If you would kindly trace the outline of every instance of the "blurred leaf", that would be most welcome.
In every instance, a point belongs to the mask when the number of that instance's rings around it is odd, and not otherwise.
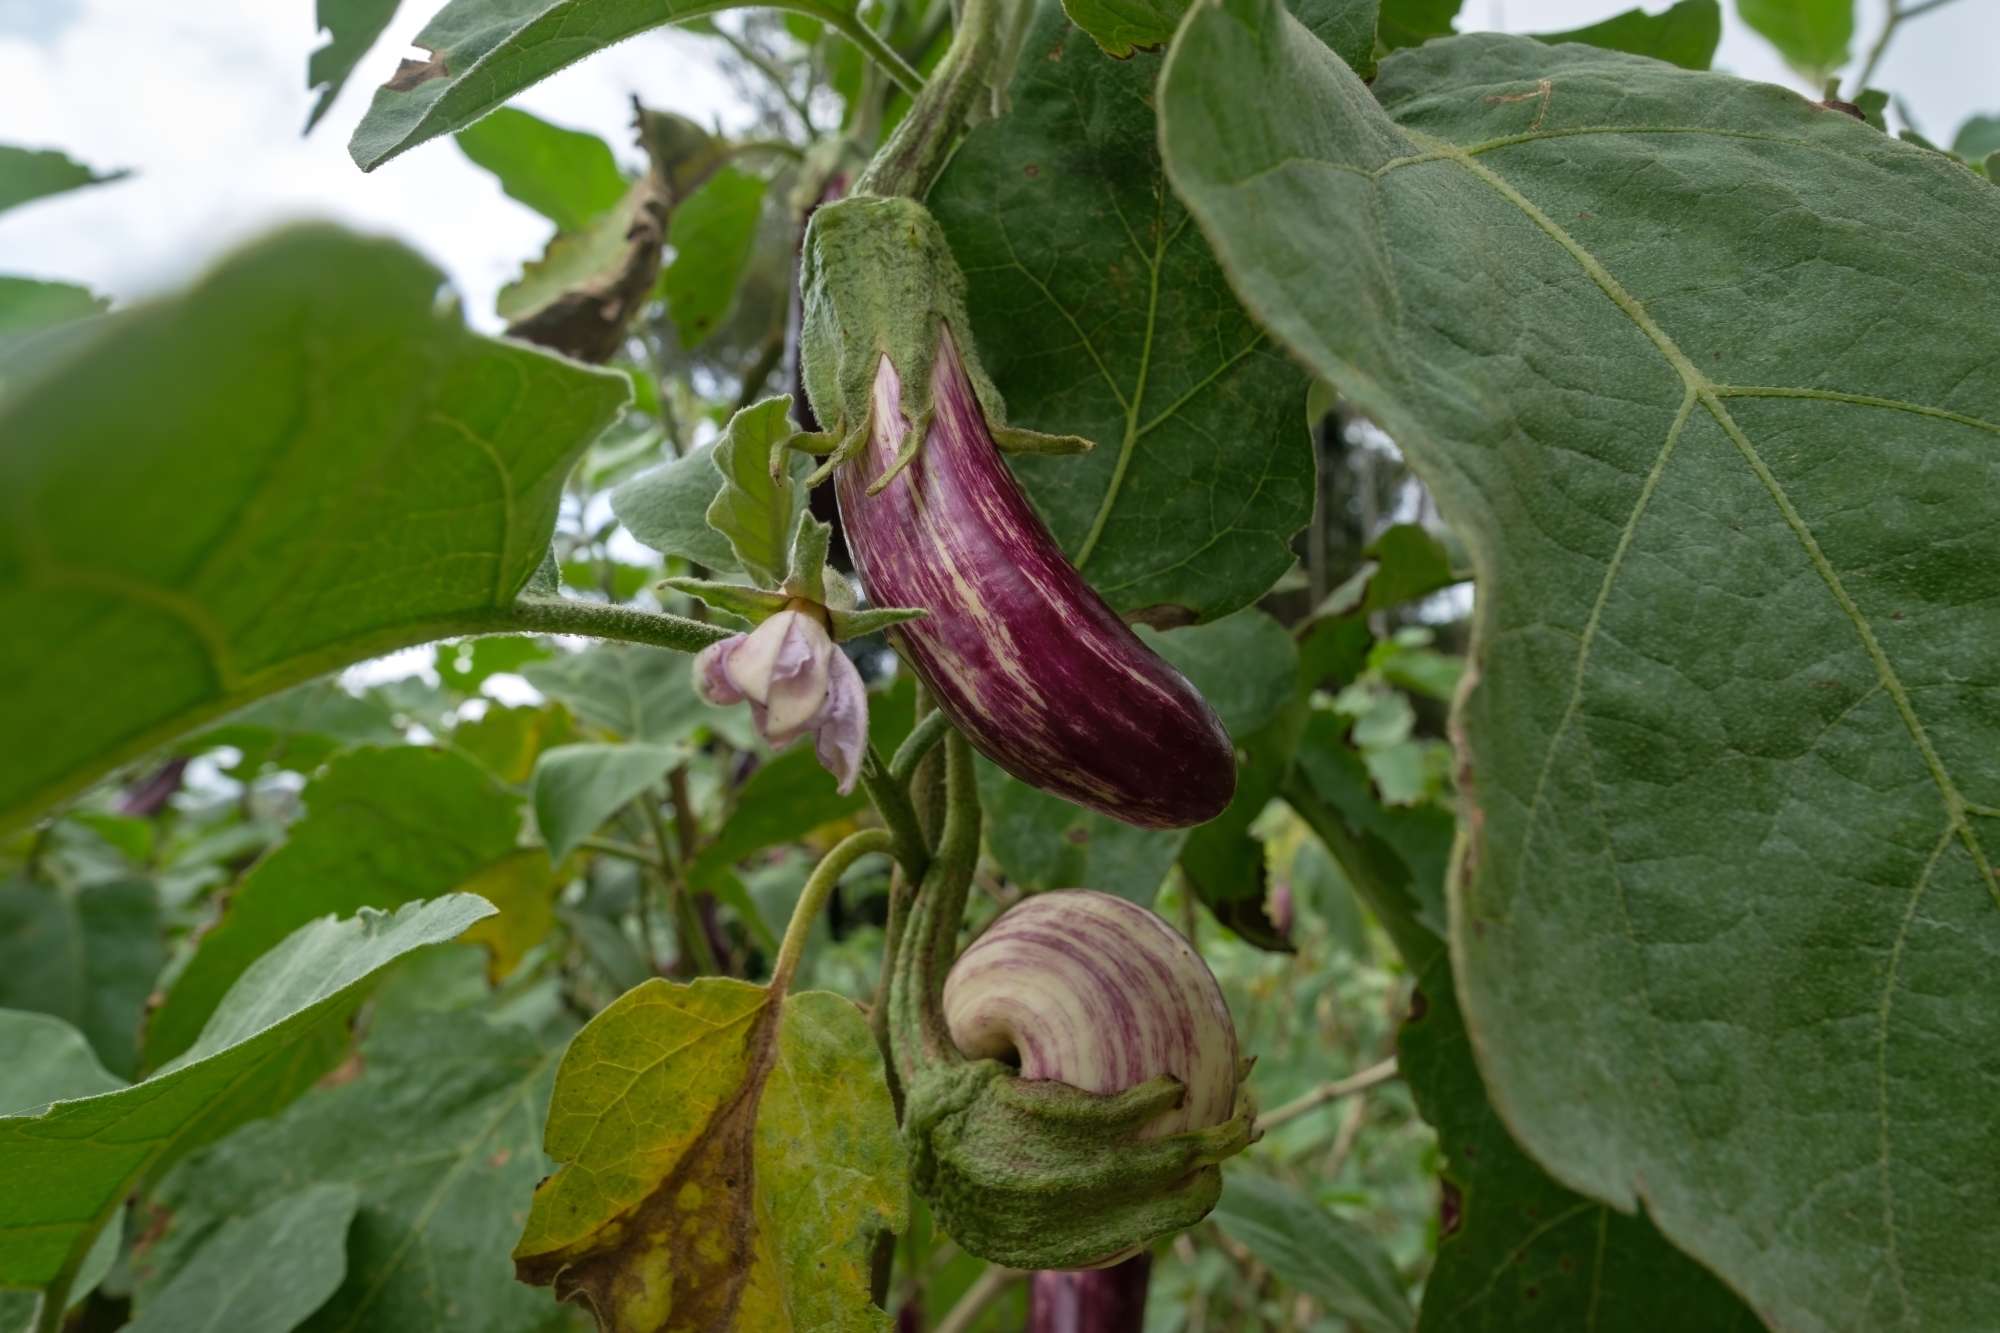
[[[1314,614],[1324,616],[1357,614],[1364,615],[1415,601],[1456,582],[1448,551],[1426,528],[1416,524],[1396,524],[1387,529],[1365,548],[1363,565],[1328,596]]]
[[[1380,47],[1387,51],[1420,45],[1427,40],[1452,34],[1455,20],[1462,6],[1462,0],[1381,0],[1377,39]]]
[[[35,150],[0,144],[0,214],[28,202],[92,185],[113,182],[124,178],[130,173],[123,171],[99,173],[54,150]]]
[[[13,341],[46,329],[100,314],[108,308],[109,301],[80,286],[0,274],[0,354],[5,354]]]
[[[685,748],[641,743],[568,745],[543,753],[534,773],[533,800],[536,822],[551,861],[562,861],[584,839],[595,834],[605,820],[648,789],[664,783],[669,770],[688,758]]]
[[[879,1052],[859,1008],[825,991],[775,997],[763,987],[712,977],[684,986],[652,979],[619,999],[581,1031],[564,1057],[550,1109],[546,1151],[562,1165],[537,1188],[526,1229],[514,1253],[519,1277],[589,1301],[604,1329],[630,1333],[663,1328],[890,1330],[890,1320],[870,1299],[871,1250],[878,1232],[900,1230],[907,1220],[905,1162]]]
[[[1142,625],[1136,628],[1140,638],[1198,686],[1233,738],[1246,738],[1270,721],[1295,693],[1299,666],[1297,650],[1288,631],[1269,615],[1253,606],[1203,625],[1185,627],[1163,633]]]
[[[1088,810],[1014,779],[982,757],[977,763],[986,845],[1008,879],[1029,892],[1089,886],[1148,906],[1189,836],[1188,829],[1142,829]]]
[[[476,1330],[480,1333],[541,1333],[560,1319],[548,1296],[515,1283],[505,1256],[519,1228],[528,1192],[548,1168],[538,1140],[559,1053],[522,1030],[455,1013],[410,1013],[374,1027],[361,1049],[361,1075],[349,1083],[316,1091],[276,1118],[246,1128],[188,1162],[164,1183],[158,1195],[170,1221],[157,1247],[141,1258],[140,1311],[147,1309],[148,1288],[178,1280],[185,1264],[246,1211],[315,1187],[357,1190],[360,1206],[347,1242],[347,1279],[305,1327],[310,1330]]]
[[[9,741],[0,764],[0,826],[21,820],[195,724],[356,659],[510,620],[514,597],[544,555],[568,464],[625,402],[626,382],[524,348],[472,336],[438,295],[442,273],[400,246],[312,226],[285,231],[234,255],[185,295],[105,318],[87,345],[0,401],[0,492],[33,521],[0,526],[0,619],[36,629],[0,644],[0,731]]]
[[[200,937],[194,953],[150,1021],[145,1044],[146,1064],[157,1067],[192,1043],[231,986],[269,949],[310,921],[329,913],[347,915],[363,908],[387,908],[455,890],[515,853],[521,820],[519,800],[460,755],[418,746],[352,750],[332,762],[302,793],[306,814],[293,825],[284,844],[260,861],[232,892],[222,918]]]
[[[788,415],[792,403],[788,394],[765,399],[734,414],[714,448],[712,460],[723,481],[706,512],[707,523],[725,538],[743,569],[761,586],[774,587],[785,577],[791,538],[807,499],[803,486],[795,483],[789,471],[773,478],[771,464],[773,446],[797,432]]]
[[[1708,70],[1721,37],[1722,21],[1719,0],[1680,0],[1665,11],[1654,15],[1636,7],[1591,25],[1557,33],[1535,34],[1537,40],[1552,44],[1574,42],[1651,57],[1688,69]]]
[[[1262,1174],[1247,1166],[1238,1165],[1225,1172],[1223,1190],[1211,1218],[1228,1235],[1247,1248],[1283,1282],[1322,1303],[1330,1313],[1374,1333],[1408,1333],[1415,1317],[1392,1262],[1376,1240],[1353,1224],[1328,1211],[1295,1187]]]
[[[0,885],[0,1006],[55,1015],[83,1032],[107,1070],[129,1079],[137,1068],[140,1021],[148,998],[165,959],[156,891],[149,881],[129,878],[60,889],[19,879]]]
[[[585,955],[615,990],[622,993],[654,975],[654,970],[618,923],[596,914],[564,908],[560,913],[563,922],[574,934]]]
[[[1376,36],[1379,20],[1380,0],[1287,0],[1288,6],[1299,21],[1363,77],[1373,77],[1376,61]]]
[[[1952,151],[1970,162],[1977,163],[2000,149],[2000,115],[1974,115],[1965,121],[1953,140]]]
[[[1769,41],[1793,68],[1818,83],[1847,62],[1854,29],[1854,0],[1737,0],[1738,11],[1745,24]]]
[[[546,695],[568,706],[581,720],[629,741],[668,745],[684,739],[709,718],[710,709],[694,692],[690,676],[691,656],[671,650],[637,645],[598,644],[577,653],[562,653],[522,668],[523,677]]]
[[[546,660],[552,656],[551,650],[539,640],[526,636],[486,636],[438,644],[434,652],[434,666],[444,686],[469,695],[478,693],[484,681],[496,674],[517,673],[528,663]]]
[[[1033,23],[1011,92],[1012,111],[968,134],[928,199],[966,273],[968,308],[982,359],[1005,400],[1011,425],[1094,440],[1088,455],[1010,459],[1037,510],[1084,576],[1123,615],[1160,626],[1211,620],[1249,604],[1293,565],[1289,539],[1310,517],[1314,458],[1301,410],[1308,378],[1242,313],[1205,241],[1163,179],[1152,99],[1160,62],[1152,55],[1111,62],[1051,5]]]
[[[248,780],[270,766],[308,774],[337,752],[355,745],[391,745],[403,740],[391,707],[378,695],[355,696],[335,680],[322,678],[255,702],[175,747],[182,754],[196,754],[226,745],[242,753],[232,772]]]
[[[560,231],[577,232],[621,203],[630,185],[605,141],[595,134],[560,127],[518,108],[502,106],[456,134],[457,143],[467,157],[496,177],[506,194],[554,222]]]
[[[460,891],[475,894],[493,905],[497,913],[472,926],[461,938],[467,943],[484,946],[488,956],[487,977],[495,985],[509,978],[527,953],[546,938],[555,925],[555,898],[570,875],[568,866],[552,863],[540,848],[523,848],[480,870],[455,887]]]
[[[728,574],[740,568],[728,541],[707,523],[706,512],[721,490],[722,477],[713,462],[713,442],[639,474],[619,484],[611,494],[612,511],[638,541],[664,554],[683,557],[716,573]]]
[[[307,90],[321,92],[306,122],[305,133],[309,133],[328,111],[358,62],[372,48],[395,14],[399,0],[316,0],[317,28],[328,33],[329,41],[311,53],[308,63]]]
[[[673,208],[667,236],[675,257],[660,277],[660,290],[684,348],[700,346],[729,310],[756,239],[766,188],[764,179],[725,166]]]
[[[1288,934],[1270,919],[1265,844],[1252,833],[1252,826],[1279,791],[1292,766],[1307,714],[1305,691],[1295,686],[1295,695],[1263,729],[1243,736],[1238,745],[1239,760],[1236,792],[1222,815],[1190,831],[1179,853],[1179,864],[1198,899],[1219,921],[1251,944],[1270,950],[1290,950]]]
[[[632,249],[632,234],[645,207],[657,201],[651,183],[642,181],[629,187],[615,206],[574,231],[561,231],[551,238],[540,257],[525,265],[520,276],[503,287],[496,296],[496,312],[504,319],[518,324],[560,301],[572,292],[601,286],[615,279],[624,269]]]
[[[537,760],[544,751],[569,742],[574,727],[568,710],[558,702],[538,706],[490,706],[478,720],[460,722],[448,733],[447,742],[506,785],[519,786],[528,783]]]
[[[1378,799],[1363,759],[1343,738],[1344,724],[1334,715],[1316,711],[1308,722],[1298,753],[1298,765],[1313,792],[1343,819],[1359,837],[1378,840],[1385,857],[1381,865],[1394,884],[1409,895],[1412,919],[1441,940],[1446,931],[1445,878],[1456,826],[1450,811],[1432,805],[1389,809]],[[1414,967],[1423,960],[1410,959]]]
[[[721,894],[724,874],[740,861],[768,847],[795,841],[822,825],[853,814],[867,806],[866,798],[858,788],[848,796],[839,795],[833,778],[819,764],[810,744],[791,747],[758,766],[737,794],[731,814],[712,840],[704,845],[687,871],[689,882],[698,889]]]
[[[306,1321],[340,1286],[347,1272],[347,1236],[360,1200],[353,1186],[318,1184],[232,1217],[214,1230],[169,1282],[140,1305],[127,1333],[182,1333],[194,1329],[256,1330],[260,1333],[288,1333]]]
[[[1700,1330],[1704,1333],[1749,1333],[1765,1325],[1712,1274],[1668,1244],[1642,1212],[1630,1216],[1561,1187],[1519,1149],[1489,1102],[1454,994],[1449,963],[1441,959],[1426,970],[1398,1043],[1401,1068],[1423,1116],[1437,1128],[1445,1160],[1443,1216],[1435,1264],[1427,1278],[1419,1326],[1423,1333],[1538,1333],[1542,1330],[1588,1328],[1604,1333],[1653,1333],[1657,1330]]]
[[[173,1066],[130,1088],[57,1104],[39,1115],[0,1117],[0,1171],[11,1187],[0,1195],[0,1229],[15,1236],[0,1253],[0,1286],[42,1286],[86,1252],[131,1187],[248,1120],[270,1114],[295,1095],[320,1071],[297,1060],[301,1049],[341,1036],[365,981],[410,949],[448,940],[493,910],[468,894],[404,906],[393,915],[367,911],[355,920],[320,919],[296,932],[245,972],[204,1029],[200,1040]]]

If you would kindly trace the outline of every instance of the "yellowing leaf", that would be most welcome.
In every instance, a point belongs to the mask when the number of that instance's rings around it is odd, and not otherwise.
[[[551,866],[545,851],[527,847],[493,863],[458,885],[459,891],[473,893],[495,905],[499,914],[482,920],[464,933],[463,940],[481,944],[488,950],[488,978],[496,984],[512,973],[528,950],[545,938],[554,926],[554,897],[569,875],[568,865]]]
[[[906,1225],[905,1161],[877,1049],[858,1008],[832,993],[809,992],[774,1001],[768,988],[709,977],[687,986],[654,979],[628,992],[581,1031],[562,1060],[549,1117],[544,1149],[563,1166],[539,1187],[515,1259],[520,1278],[587,1301],[606,1331],[752,1329],[758,1332],[886,1330],[889,1318],[869,1298],[870,1256],[876,1234]]]

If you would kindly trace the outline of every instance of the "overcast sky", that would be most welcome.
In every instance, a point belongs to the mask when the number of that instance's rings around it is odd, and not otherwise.
[[[547,238],[548,224],[504,196],[447,141],[433,141],[365,177],[349,162],[344,145],[374,86],[389,75],[441,0],[406,0],[386,36],[361,64],[338,103],[309,139],[298,134],[313,99],[303,85],[307,55],[322,40],[313,29],[312,0],[0,0],[0,142],[61,148],[96,168],[132,167],[134,178],[0,214],[0,271],[78,281],[123,300],[175,284],[232,242],[284,220],[318,215],[401,236],[444,265],[466,295],[472,318],[490,327],[492,295]],[[714,70],[714,43],[666,28],[592,57],[528,91],[518,103],[551,120],[597,131],[625,152],[630,94],[703,120],[741,119],[726,81]],[[1902,93],[1931,137],[1945,139],[1974,111],[2000,112],[2000,0],[1960,0],[1903,28],[1877,82]],[[1547,31],[1574,27],[1628,7],[1632,0],[1466,0],[1460,27]],[[1741,27],[1732,11],[1717,65],[1753,78],[1793,81],[1771,50]],[[1872,39],[1886,0],[1863,0],[1859,46]]]

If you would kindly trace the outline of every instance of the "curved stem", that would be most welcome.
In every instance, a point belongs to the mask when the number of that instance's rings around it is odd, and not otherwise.
[[[895,859],[912,881],[920,879],[929,865],[929,851],[908,794],[907,780],[897,781],[889,765],[884,764],[878,752],[871,744],[865,754],[861,778],[865,790],[891,834]]]
[[[855,12],[832,5],[804,3],[782,6],[817,18],[849,39],[899,86],[914,96],[925,87],[924,79],[886,42],[863,22]]]
[[[955,958],[958,933],[977,859],[981,819],[971,750],[961,733],[951,729],[945,740],[945,816],[938,847],[904,924],[891,989],[891,1025],[900,1071],[907,1078],[919,1061],[939,1063],[960,1058],[940,1012],[945,978]]]
[[[950,724],[941,711],[932,711],[922,717],[898,748],[888,768],[892,779],[901,786],[907,787],[923,759],[942,738]]]
[[[890,850],[892,839],[887,831],[870,829],[851,834],[827,853],[809,877],[796,904],[774,963],[770,988],[775,995],[788,990],[813,922],[843,874],[862,856]]]
[[[975,100],[986,89],[988,72],[1000,52],[1000,0],[964,0],[952,41],[910,109],[856,183],[856,194],[901,195],[921,199],[947,160]]]

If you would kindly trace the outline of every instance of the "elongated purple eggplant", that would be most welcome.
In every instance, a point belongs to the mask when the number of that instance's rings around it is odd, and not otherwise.
[[[940,326],[929,386],[933,414],[919,454],[877,495],[867,491],[895,465],[912,424],[902,412],[902,380],[886,354],[878,362],[870,435],[860,452],[835,473],[843,524],[862,582],[875,603],[924,608],[928,616],[890,631],[892,640],[955,726],[984,754],[1025,782],[1137,826],[1180,827],[1206,822],[1226,808],[1236,784],[1232,742],[1212,709],[1185,677],[1147,648],[1072,567],[1002,460],[950,330]]]

